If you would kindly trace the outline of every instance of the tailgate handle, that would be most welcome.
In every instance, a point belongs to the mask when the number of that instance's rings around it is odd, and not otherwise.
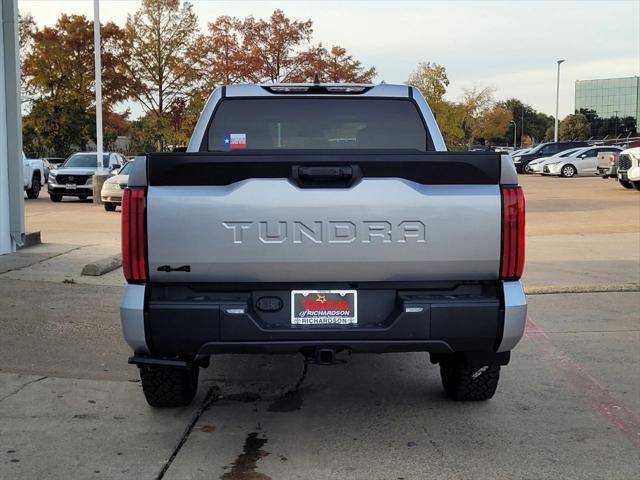
[[[294,165],[292,173],[293,180],[301,187],[325,188],[348,187],[352,186],[361,176],[359,166],[344,165],[342,166],[304,166]]]

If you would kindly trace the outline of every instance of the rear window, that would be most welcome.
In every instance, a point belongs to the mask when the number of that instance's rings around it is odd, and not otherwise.
[[[427,133],[417,109],[410,100],[380,99],[286,98],[279,97],[264,99],[226,99],[218,106],[207,135],[208,151],[302,149],[403,149],[417,151],[427,151]]]

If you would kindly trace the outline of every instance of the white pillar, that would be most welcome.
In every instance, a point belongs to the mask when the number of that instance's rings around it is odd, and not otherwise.
[[[2,42],[0,50],[0,254],[8,253],[15,250],[16,244],[21,244],[24,232],[24,196],[22,152],[21,113],[21,104],[19,83],[20,79],[18,48],[18,21],[16,0],[1,0],[0,17],[0,38]]]

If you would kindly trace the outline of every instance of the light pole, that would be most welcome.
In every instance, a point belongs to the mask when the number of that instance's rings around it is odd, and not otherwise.
[[[514,130],[513,143],[514,151],[516,148],[517,128],[516,122],[512,120],[509,122],[512,123],[514,126]]]
[[[101,50],[99,6],[99,0],[94,0],[94,27],[95,75],[95,98],[96,120],[96,154],[97,168],[96,173],[93,178],[93,204],[101,204],[101,188],[106,178],[103,163],[103,136],[102,113],[102,99],[101,76]]]
[[[524,135],[524,104],[522,109],[521,116],[521,135],[520,148],[522,148],[523,139]]]
[[[555,123],[554,134],[554,142],[558,142],[558,126],[559,122],[558,118],[559,104],[559,87],[560,69],[560,65],[566,60],[557,60],[557,78],[556,101]]]
[[[614,134],[617,139],[618,118],[618,115],[619,111],[617,110],[614,111],[615,117],[615,122],[614,126],[615,132]]]

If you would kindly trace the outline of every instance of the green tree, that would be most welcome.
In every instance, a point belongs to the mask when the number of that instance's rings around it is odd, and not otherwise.
[[[416,69],[411,74],[408,80],[409,84],[417,88],[422,94],[432,109],[445,102],[444,98],[449,82],[448,76],[444,67],[435,63],[427,62],[421,62]]]
[[[549,126],[551,127],[548,127],[543,138],[545,142],[549,142],[554,140],[554,126]]]
[[[495,106],[492,108],[484,111],[479,118],[478,117],[475,122],[474,137],[481,138],[487,141],[500,141],[508,131],[512,119],[512,115],[511,111],[503,107]]]
[[[462,149],[466,143],[466,123],[468,119],[468,110],[463,105],[448,101],[444,98],[449,82],[448,76],[444,67],[435,63],[427,62],[421,62],[416,69],[410,75],[407,83],[418,89],[425,98],[437,121],[446,144],[449,148]]]
[[[529,137],[534,142],[539,142],[545,138],[546,130],[553,125],[554,121],[553,117],[537,111],[529,105],[524,104],[521,100],[515,98],[511,98],[503,101],[498,102],[498,106],[509,109],[517,126],[517,134],[521,142]],[[498,143],[509,144],[513,141],[513,137],[508,134]]]
[[[23,60],[24,88],[31,99],[29,111],[24,120],[25,132],[25,150],[60,155],[65,155],[74,149],[84,148],[90,139],[95,139],[95,115],[93,22],[88,21],[86,17],[75,15],[62,15],[53,26],[35,30],[24,22],[27,32],[23,38],[30,38],[30,43],[23,43],[28,49]],[[116,24],[108,23],[101,27],[103,102],[106,131],[111,127],[109,121],[116,118],[112,113],[115,105],[128,98],[127,89],[128,79],[125,73],[125,66],[128,60],[128,52],[124,39],[124,33]]]
[[[89,105],[81,96],[71,96],[63,98],[44,97],[34,99],[29,114],[23,120],[24,150],[40,154],[52,154],[58,156],[66,156],[78,149],[85,149],[87,143],[91,137],[90,125],[91,121],[89,110]]]
[[[193,79],[193,72],[186,58],[187,51],[193,44],[198,27],[197,18],[190,3],[186,2],[181,4],[180,0],[143,0],[141,8],[134,15],[128,15],[125,28],[126,36],[132,57],[127,66],[132,80],[129,91],[141,104],[146,111],[160,117],[166,113],[177,100],[185,97]]]
[[[561,121],[559,127],[559,140],[576,140],[580,139],[584,140],[589,138],[591,130],[590,125],[586,116],[580,113],[575,114],[570,114]]]

